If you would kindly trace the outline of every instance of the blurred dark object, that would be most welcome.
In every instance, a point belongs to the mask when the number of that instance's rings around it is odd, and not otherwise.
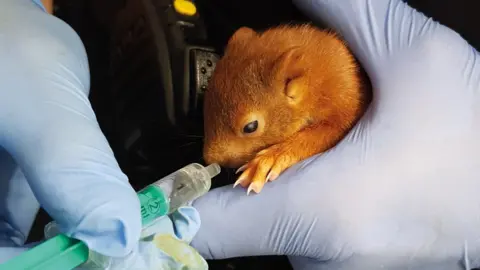
[[[248,26],[256,30],[260,30],[284,23],[299,22],[306,22],[310,21],[306,16],[299,12],[290,0],[273,0],[251,1],[253,0],[239,1],[207,0],[198,0],[197,2],[201,11],[209,33],[209,41],[220,51],[222,51],[228,40],[235,31],[242,26]]]
[[[201,154],[203,127],[201,111],[201,88],[208,75],[198,71],[205,67],[211,51],[221,54],[230,36],[241,26],[248,26],[259,30],[283,23],[310,21],[293,6],[291,0],[235,1],[213,0],[196,0],[200,17],[191,18],[194,22],[194,27],[189,26],[189,19],[172,14],[171,6],[165,4],[167,0],[86,0],[82,1],[56,0],[56,15],[68,23],[78,32],[86,47],[89,56],[91,76],[91,88],[90,99],[101,127],[111,146],[123,171],[127,174],[134,188],[138,189],[191,162],[202,162]],[[475,15],[477,0],[410,0],[409,4],[458,32],[476,48],[480,49],[480,33],[477,29],[480,24],[480,18]],[[229,259],[209,262],[210,269],[263,270],[286,270],[291,268],[285,256],[270,256]],[[41,210],[30,236],[30,241],[41,240],[44,225],[51,219]],[[214,187],[222,186],[233,182],[234,176],[230,171],[224,171],[214,182]]]

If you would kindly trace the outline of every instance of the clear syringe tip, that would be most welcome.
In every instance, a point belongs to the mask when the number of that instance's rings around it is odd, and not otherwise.
[[[221,168],[219,164],[215,163],[213,163],[205,167],[205,168],[208,173],[210,177],[211,178],[212,178],[216,176],[221,172]]]

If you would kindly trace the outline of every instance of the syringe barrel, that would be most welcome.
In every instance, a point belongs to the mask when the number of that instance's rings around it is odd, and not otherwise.
[[[206,167],[197,163],[192,163],[151,184],[138,192],[141,204],[142,221],[144,228],[155,222],[155,220],[175,211],[180,207],[192,201],[208,192],[211,186],[211,179],[220,173],[220,166],[217,164],[212,164]]]
[[[220,173],[220,167],[217,163],[205,167],[197,163],[192,163],[159,180],[143,189],[137,193],[141,204],[142,223],[142,238],[156,233],[154,227],[155,221],[176,210],[180,207],[197,198],[207,193],[211,186],[211,179]],[[88,254],[88,260],[81,265],[82,269],[108,269],[113,259],[102,255],[91,250],[87,250]],[[60,233],[58,226],[55,222],[50,222],[45,228],[44,233],[46,240],[56,236]]]

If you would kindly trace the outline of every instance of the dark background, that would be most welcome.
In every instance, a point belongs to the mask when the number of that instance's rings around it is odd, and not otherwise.
[[[91,74],[91,93],[90,98],[102,129],[113,149],[123,171],[128,175],[133,186],[138,189],[171,172],[191,162],[201,162],[202,132],[200,119],[186,129],[186,134],[167,131],[174,128],[158,125],[157,129],[140,156],[132,157],[125,154],[122,147],[123,139],[112,115],[116,104],[111,92],[112,79],[109,69],[111,52],[110,41],[115,24],[115,14],[125,1],[121,0],[57,0],[55,14],[69,24],[78,32],[86,47],[89,58]],[[203,20],[206,24],[209,44],[221,52],[231,34],[241,26],[248,26],[257,29],[262,29],[282,23],[297,21],[309,21],[287,0],[245,0],[241,1],[217,0],[196,0],[197,6]],[[480,46],[480,18],[476,16],[479,10],[475,0],[412,0],[407,2],[412,6],[457,31],[478,50]],[[208,262],[211,269],[266,270],[270,269],[283,270],[291,269],[285,256],[273,257],[256,257],[232,259]],[[45,213],[41,211],[29,239],[38,241],[42,236],[42,228],[49,218]],[[215,186],[225,185],[234,181],[230,172],[222,174],[216,181]],[[158,104],[145,106],[162,106]]]

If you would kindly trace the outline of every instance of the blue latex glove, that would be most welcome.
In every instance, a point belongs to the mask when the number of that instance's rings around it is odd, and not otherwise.
[[[141,229],[140,206],[136,193],[129,184],[127,178],[121,171],[108,144],[99,127],[88,99],[89,83],[89,68],[85,50],[79,37],[67,24],[43,11],[41,7],[30,0],[1,0],[0,5],[0,207],[0,247],[11,247],[7,249],[0,249],[0,262],[23,251],[20,247],[24,244],[40,204],[59,224],[63,232],[72,237],[80,239],[94,250],[109,256],[124,256],[137,247]]]
[[[229,186],[214,190],[194,203],[202,218],[202,227],[191,244],[205,257],[218,259],[241,256],[287,254],[296,269],[436,269],[460,269],[480,267],[480,139],[480,54],[456,33],[419,13],[399,0],[296,0],[296,4],[316,21],[322,19],[343,35],[371,78],[374,88],[374,101],[367,113],[347,137],[332,150],[304,161],[289,169],[275,181],[266,185],[260,194],[247,196],[245,190]]]
[[[156,222],[150,229],[155,233],[154,237],[148,237],[147,239],[140,241],[138,247],[131,253],[127,256],[113,260],[107,270],[144,269],[167,270],[207,270],[208,266],[205,260],[189,244],[200,227],[200,219],[198,213],[194,208],[189,206],[180,208],[169,217],[165,217]],[[85,264],[75,269],[82,270],[97,270],[98,266],[89,267]]]
[[[0,263],[21,253],[35,245],[23,246],[39,207],[39,202],[57,222],[61,231],[84,242],[93,250],[105,255],[115,257],[109,269],[190,269],[197,270],[206,269],[206,261],[188,245],[200,226],[200,217],[193,207],[185,207],[157,222],[151,231],[155,232],[157,241],[139,241],[141,227],[138,197],[119,168],[108,144],[100,130],[88,99],[89,83],[88,63],[84,48],[79,38],[71,28],[58,19],[45,13],[39,1],[35,4],[30,0],[1,0],[0,5],[0,256]]]

